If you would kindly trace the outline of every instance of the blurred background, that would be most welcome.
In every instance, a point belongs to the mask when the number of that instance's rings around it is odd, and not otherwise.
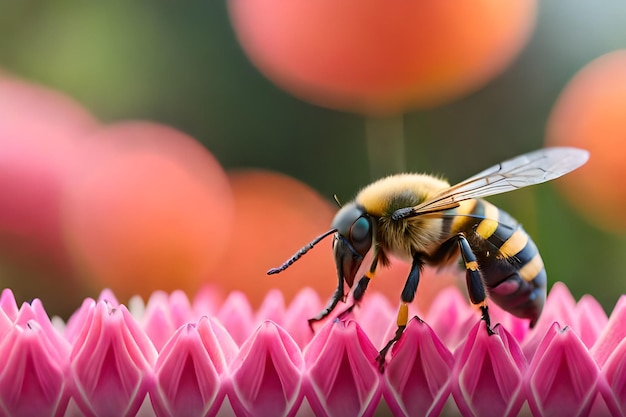
[[[569,113],[554,122],[555,108],[573,77],[600,56],[626,47],[626,2],[612,0],[597,4],[580,0],[529,2],[522,22],[502,22],[519,29],[509,45],[491,52],[503,60],[462,88],[423,100],[396,96],[358,100],[323,96],[323,89],[313,83],[297,89],[298,76],[283,75],[263,48],[267,28],[246,27],[270,18],[246,11],[246,1],[135,2],[0,1],[0,74],[48,93],[59,94],[83,112],[79,136],[90,136],[89,141],[132,142],[134,136],[159,137],[125,121],[151,121],[147,129],[166,130],[165,135],[180,136],[181,147],[163,153],[181,155],[182,171],[145,157],[145,162],[97,162],[112,146],[75,152],[49,141],[29,141],[18,156],[0,157],[0,185],[5,187],[0,200],[0,286],[12,288],[20,300],[42,298],[49,313],[66,316],[79,306],[82,297],[97,295],[103,287],[111,287],[123,299],[132,293],[181,287],[192,295],[207,282],[227,291],[240,288],[253,299],[271,287],[314,285],[325,297],[331,295],[335,281],[331,254],[326,245],[301,260],[292,275],[268,278],[264,274],[328,227],[335,208],[332,196],[347,202],[363,186],[380,176],[401,170],[440,174],[454,183],[507,158],[551,144],[570,144],[596,150],[606,149],[616,164],[609,179],[583,167],[576,176],[489,199],[521,222],[540,248],[551,283],[564,280],[576,298],[590,293],[609,311],[626,288],[626,217],[621,196],[626,172],[618,171],[626,154],[626,122],[605,129],[589,127],[590,134],[568,140],[563,131],[581,121],[580,113]],[[61,118],[37,107],[42,100],[33,95],[22,108],[32,112],[18,123],[18,115],[9,113],[17,101],[7,83],[0,91],[0,154],[22,140],[19,132],[39,123],[39,117]],[[59,204],[40,196],[4,210],[49,175],[41,168],[50,154],[66,170]],[[11,215],[27,224],[57,211],[56,236],[46,246],[31,244],[39,226],[25,227],[29,232],[11,230]],[[173,231],[155,223],[135,227],[155,205],[168,208],[154,217],[156,223],[181,215],[188,223]],[[196,198],[196,184],[187,182],[190,171],[196,177],[208,176],[214,194]],[[488,30],[467,13],[454,22],[470,33]],[[184,254],[162,265],[157,262],[177,238],[184,242],[175,248]],[[393,282],[377,281],[372,286],[399,294],[404,278]],[[625,65],[613,78],[599,77],[619,89],[626,81]],[[156,250],[134,256],[129,242]],[[325,64],[338,68],[351,58],[342,55]],[[301,47],[313,63],[323,59],[316,51]],[[159,265],[134,268],[127,263],[153,261]],[[625,105],[614,106],[618,116],[626,121]],[[184,258],[192,246],[201,262]],[[50,256],[50,248],[63,246],[62,254]],[[111,208],[107,204],[119,197],[125,203]],[[228,191],[216,176],[222,175],[232,188]],[[184,276],[191,270],[193,284],[186,286]],[[367,43],[382,36],[373,28]],[[212,163],[215,173],[198,173]],[[433,28],[430,45],[440,37]],[[97,175],[89,171],[107,165]],[[110,230],[120,230],[116,242]],[[583,96],[573,102],[592,102]],[[598,197],[589,190],[604,190]],[[602,141],[616,131],[612,141]],[[600,156],[596,163],[607,168]],[[208,257],[211,265],[199,265]]]

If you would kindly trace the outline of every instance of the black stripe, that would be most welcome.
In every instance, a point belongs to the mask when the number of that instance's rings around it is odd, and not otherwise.
[[[492,244],[499,250],[505,242],[520,228],[517,223],[509,214],[502,210],[498,208],[498,225],[495,231],[487,240]]]
[[[524,248],[514,255],[514,259],[516,259],[520,264],[519,268],[521,268],[533,259],[538,252],[537,248],[533,241],[529,237],[527,243]]]
[[[531,281],[535,287],[545,288],[547,284],[547,274],[545,268],[542,268],[538,273]]]
[[[472,228],[477,226],[484,218],[484,201],[476,198],[475,205],[469,213],[461,214],[457,208],[450,210],[444,214],[444,230],[449,234],[455,234],[460,231],[470,231]],[[451,228],[452,222],[460,217],[464,220],[459,223],[459,227],[453,231]]]

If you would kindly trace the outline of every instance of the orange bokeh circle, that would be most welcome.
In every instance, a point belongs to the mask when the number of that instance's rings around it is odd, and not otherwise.
[[[232,225],[232,196],[226,175],[216,159],[195,140],[171,128],[147,122],[129,122],[106,127],[89,138],[82,151],[80,162],[67,182],[64,206],[64,221],[66,238],[76,266],[81,276],[101,287],[109,287],[122,299],[138,294],[146,297],[154,290],[172,291],[179,288],[191,295],[207,280],[210,271],[221,257],[229,238]]]
[[[222,260],[212,273],[210,282],[225,292],[236,290],[243,291],[254,306],[258,307],[268,291],[274,288],[281,290],[287,300],[292,299],[298,291],[305,287],[312,287],[323,297],[332,293],[337,282],[331,248],[331,236],[321,243],[281,274],[270,276],[266,275],[267,270],[279,265],[316,236],[329,229],[335,210],[332,204],[306,185],[283,174],[260,170],[233,171],[229,176],[235,204],[235,219],[231,241]]]
[[[290,1],[276,0],[228,0],[229,10],[234,29],[243,48],[254,64],[278,86],[305,100],[328,107],[372,114],[396,113],[413,107],[430,107],[442,104],[479,88],[505,68],[525,45],[535,25],[537,4],[535,0],[506,1],[475,0],[429,1],[341,0]]]
[[[622,208],[626,205],[626,188],[622,185],[626,174],[626,63],[626,50],[618,50],[599,57],[587,65],[573,77],[561,94],[551,113],[547,128],[546,141],[547,145],[563,145],[579,147],[590,151],[590,159],[586,165],[558,181],[557,184],[571,203],[593,223],[612,232],[626,232],[626,216]]]

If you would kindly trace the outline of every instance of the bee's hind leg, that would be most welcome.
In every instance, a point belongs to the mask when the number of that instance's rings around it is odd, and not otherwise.
[[[384,371],[386,355],[395,342],[399,340],[403,333],[408,323],[408,304],[413,301],[419,282],[421,271],[423,264],[421,257],[417,256],[414,256],[410,272],[401,295],[401,304],[398,311],[397,320],[397,329],[395,334],[379,352],[379,354],[376,359],[381,373]]]
[[[487,295],[485,285],[478,264],[477,259],[464,235],[460,232],[457,237],[461,254],[466,270],[466,279],[469,296],[471,302],[480,308],[482,318],[486,324],[487,333],[490,335],[495,334],[491,327],[491,322],[486,301]]]

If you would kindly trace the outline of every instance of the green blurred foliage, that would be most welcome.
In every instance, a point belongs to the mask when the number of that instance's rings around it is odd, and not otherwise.
[[[361,116],[320,108],[295,99],[270,83],[246,60],[231,29],[224,1],[152,2],[84,2],[20,0],[0,0],[0,67],[73,96],[100,119],[109,122],[125,119],[151,119],[177,128],[202,141],[226,168],[259,167],[289,173],[330,198],[336,193],[343,202],[352,197],[359,188],[372,180],[365,138],[365,123]],[[509,69],[478,92],[440,108],[412,111],[404,115],[405,161],[408,170],[444,174],[452,181],[460,180],[496,162],[542,146],[546,122],[556,98],[569,79],[589,61],[609,51],[626,47],[626,2],[615,0],[598,3],[581,0],[554,0],[540,3],[538,23],[532,40]],[[564,280],[577,298],[588,292],[610,310],[620,294],[626,292],[626,238],[598,230],[577,215],[560,197],[553,186],[548,184],[491,199],[523,223],[541,249],[552,282]]]

